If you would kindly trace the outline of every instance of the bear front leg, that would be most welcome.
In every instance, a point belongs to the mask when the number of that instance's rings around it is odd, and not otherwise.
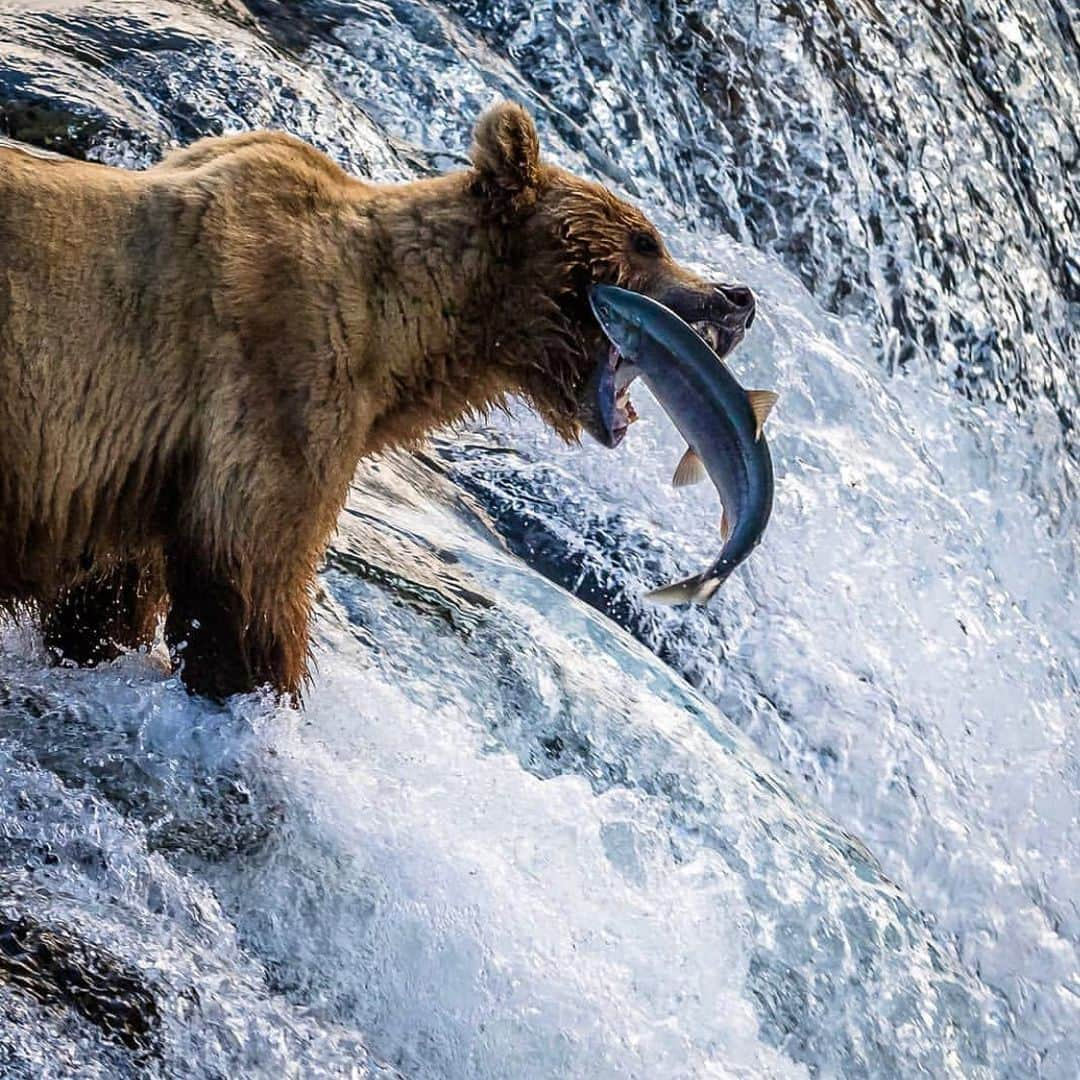
[[[114,659],[125,650],[152,645],[160,615],[164,608],[164,571],[160,553],[149,553],[110,565],[63,591],[42,613],[44,644],[55,657],[82,665],[93,665]]]
[[[276,595],[258,594],[247,598],[233,579],[208,565],[208,561],[189,548],[169,552],[167,570],[171,606],[165,622],[165,639],[179,664],[182,679],[191,692],[217,701],[267,685],[296,704],[307,673],[309,594],[307,585],[291,590],[282,583]],[[278,580],[268,568],[254,568],[250,579],[261,584]]]

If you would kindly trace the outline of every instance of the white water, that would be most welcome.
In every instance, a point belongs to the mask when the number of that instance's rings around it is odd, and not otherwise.
[[[626,84],[589,75],[597,57],[551,56],[551,72],[570,70],[597,90],[579,146],[565,136],[575,83],[541,86],[528,43],[514,60],[437,6],[353,4],[343,27],[285,58],[255,33],[177,3],[147,29],[121,4],[99,2],[67,23],[37,3],[1,17],[0,70],[32,70],[39,91],[72,96],[86,84],[74,59],[49,67],[41,57],[85,38],[126,44],[93,71],[94,101],[121,124],[98,139],[96,154],[134,163],[206,126],[286,125],[383,177],[461,151],[469,117],[497,91],[521,93],[540,109],[549,150],[574,168],[599,173],[597,122],[626,154],[611,174],[636,187],[680,255],[754,287],[762,313],[732,363],[744,382],[781,391],[768,431],[779,483],[767,540],[705,612],[645,611],[635,599],[648,587],[703,566],[718,546],[715,495],[669,489],[681,445],[643,389],[634,394],[643,417],[618,452],[562,446],[531,418],[457,435],[422,462],[396,457],[362,468],[322,581],[317,679],[303,715],[245,698],[223,711],[192,700],[143,657],[95,673],[48,668],[26,628],[5,629],[0,655],[0,918],[26,917],[100,947],[150,987],[161,1016],[155,1048],[143,1061],[68,1008],[45,1005],[0,980],[0,1074],[346,1075],[388,1064],[413,1077],[932,1075],[1075,1077],[1080,1054],[1080,853],[1076,476],[1053,407],[1036,394],[1022,411],[960,397],[930,364],[886,376],[879,327],[858,312],[839,322],[769,253],[693,214],[694,189],[651,128],[640,144],[624,141]],[[477,499],[520,551],[570,583],[597,580],[638,642],[504,550]],[[620,69],[649,43],[632,36],[618,55]],[[184,38],[165,47],[153,36],[180,24]],[[820,204],[821,226],[852,208]],[[421,147],[391,145],[378,126]],[[681,71],[656,76],[677,90]]]
[[[769,431],[779,493],[767,542],[708,612],[665,612],[644,633],[817,801],[870,846],[888,873],[957,945],[964,962],[1013,1007],[1024,1039],[1047,1050],[1044,1075],[1070,1075],[1080,1055],[1080,819],[1077,814],[1080,744],[1077,669],[1078,604],[1076,532],[1059,532],[1030,491],[1059,460],[1053,414],[1018,423],[1004,408],[973,405],[919,377],[889,380],[775,270],[757,275],[751,261],[735,275],[754,284],[767,314],[734,362],[747,381],[782,392]],[[626,574],[627,588],[638,591],[705,565],[716,550],[717,501],[711,491],[674,492],[668,478],[684,447],[658,407],[650,401],[628,439],[628,470],[600,449],[568,452],[534,424],[505,438],[537,461],[557,461],[562,476],[541,481],[548,491],[583,479],[592,492],[578,496],[590,511],[611,507],[660,574]]]

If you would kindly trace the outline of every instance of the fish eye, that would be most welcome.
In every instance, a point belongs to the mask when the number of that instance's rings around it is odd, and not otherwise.
[[[634,251],[639,255],[654,257],[660,255],[660,246],[656,237],[649,232],[639,231],[633,235],[632,243]]]

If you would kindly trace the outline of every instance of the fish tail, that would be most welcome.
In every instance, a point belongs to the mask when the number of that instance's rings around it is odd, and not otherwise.
[[[689,577],[647,593],[644,598],[653,603],[668,605],[678,605],[690,603],[704,604],[709,601],[726,579],[726,576],[718,576],[708,571]]]

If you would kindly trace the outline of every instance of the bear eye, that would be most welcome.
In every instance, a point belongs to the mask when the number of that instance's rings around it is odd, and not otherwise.
[[[660,246],[658,241],[651,233],[645,232],[636,232],[633,237],[633,247],[635,252],[644,256],[658,256],[660,253]]]

